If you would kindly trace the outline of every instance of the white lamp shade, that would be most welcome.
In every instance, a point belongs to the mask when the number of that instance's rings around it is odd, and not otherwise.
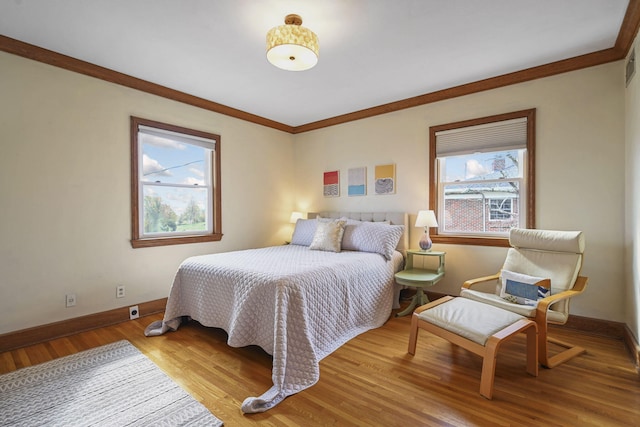
[[[418,211],[418,215],[416,220],[415,227],[439,227],[433,210],[428,210]]]
[[[296,223],[298,219],[304,219],[304,217],[303,213],[295,211],[292,213],[290,217],[290,223]]]

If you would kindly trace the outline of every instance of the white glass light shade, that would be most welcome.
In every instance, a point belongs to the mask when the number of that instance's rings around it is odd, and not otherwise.
[[[427,211],[419,211],[418,214],[415,225],[415,227],[439,227],[433,210],[429,210]]]
[[[285,25],[278,26],[273,28],[267,33],[266,42],[267,58],[270,63],[279,68],[291,71],[301,71],[309,69],[317,64],[319,48],[318,39],[315,33],[299,24],[303,23],[300,17],[296,15],[288,15],[285,19]]]
[[[304,215],[300,212],[293,211],[290,217],[290,223],[296,223],[298,219],[304,219]]]

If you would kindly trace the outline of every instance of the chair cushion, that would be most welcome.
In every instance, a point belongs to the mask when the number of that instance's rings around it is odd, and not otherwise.
[[[578,254],[584,253],[585,245],[584,237],[582,231],[568,231],[546,230],[530,229],[512,228],[510,231],[509,242],[512,247],[519,248],[532,249],[557,252],[566,252]]]
[[[461,292],[460,296],[468,299],[487,304],[513,312],[529,318],[535,318],[536,306],[523,305],[511,303],[497,295],[485,292],[463,288]],[[550,309],[547,312],[547,319],[550,323],[561,324],[566,323],[568,316],[568,312],[559,311]],[[553,307],[559,306],[558,304],[554,304]]]
[[[456,298],[419,313],[418,317],[423,320],[484,346],[490,336],[511,325],[524,317],[515,313],[465,298]]]
[[[508,251],[502,270],[519,273],[524,275],[550,279],[551,285],[551,294],[556,294],[572,288],[576,281],[582,265],[583,255],[585,245],[583,233],[579,231],[562,231],[526,229],[512,228],[509,240],[512,246]],[[461,290],[461,296],[516,312],[528,317],[535,317],[535,306],[530,306],[511,303],[502,298],[502,280],[497,280],[495,295],[468,289]],[[547,318],[549,322],[563,324],[567,321],[569,313],[569,300],[561,300],[551,305],[548,311]]]
[[[507,253],[502,269],[532,276],[538,277],[549,278],[551,283],[551,293],[555,294],[571,288],[575,282],[579,273],[582,263],[582,254],[558,252],[546,252],[538,250],[533,250],[517,248],[510,248]],[[500,287],[498,287],[496,294],[500,294]],[[502,285],[499,281],[498,286]]]
[[[581,231],[566,231],[521,229],[515,228],[510,230],[510,243],[513,247],[509,249],[502,269],[532,276],[549,278],[551,282],[551,293],[554,294],[571,288],[576,280],[582,265],[582,254],[584,250],[584,239]],[[500,294],[501,290],[500,281],[496,289],[496,294]]]

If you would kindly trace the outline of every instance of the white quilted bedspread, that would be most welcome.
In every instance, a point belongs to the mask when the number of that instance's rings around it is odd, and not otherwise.
[[[192,257],[184,261],[177,272],[172,286],[163,321],[149,325],[145,333],[149,335],[158,335],[178,328],[181,316],[188,316],[205,326],[223,328],[228,334],[228,344],[234,347],[257,345],[273,356],[272,380],[274,385],[259,397],[247,397],[241,406],[245,413],[262,412],[272,408],[288,396],[310,387],[319,380],[319,361],[356,335],[385,324],[391,314],[395,272],[402,268],[402,255],[397,251],[390,262],[379,254],[345,251],[338,253],[310,250],[307,246],[286,245]]]

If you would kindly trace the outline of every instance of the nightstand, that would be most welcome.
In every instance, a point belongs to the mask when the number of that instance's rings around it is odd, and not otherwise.
[[[401,312],[396,314],[396,317],[404,316],[412,313],[415,307],[423,305],[430,302],[424,292],[424,288],[433,286],[444,276],[445,264],[445,252],[439,251],[408,250],[406,260],[405,269],[395,274],[395,279],[398,284],[416,288],[417,290],[415,296],[413,297],[409,306]],[[414,256],[439,257],[437,268],[433,269],[425,268],[414,268]]]

